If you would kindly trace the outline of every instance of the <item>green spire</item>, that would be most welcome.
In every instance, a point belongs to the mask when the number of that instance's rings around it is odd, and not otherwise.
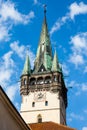
[[[61,72],[61,68],[60,68],[57,55],[56,50],[55,52],[52,65],[52,71],[56,71]]]
[[[37,72],[38,72],[39,69],[42,64],[43,64],[46,70],[51,70],[52,62],[52,52],[50,40],[48,30],[46,16],[46,5],[44,8],[44,20],[42,26],[41,34],[40,35],[40,39],[37,51],[35,62],[34,67],[34,71]],[[49,61],[50,65],[49,67],[48,63]]]
[[[27,53],[26,58],[23,70],[22,75],[29,74],[31,73],[31,69],[30,64],[29,55]]]

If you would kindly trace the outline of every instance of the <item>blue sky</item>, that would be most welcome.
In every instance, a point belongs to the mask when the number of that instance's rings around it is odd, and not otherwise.
[[[40,33],[43,19],[43,4],[46,3],[47,5],[47,19],[50,36],[53,52],[54,54],[54,48],[56,44],[56,49],[58,54],[59,62],[62,64],[66,85],[68,89],[68,97],[67,120],[67,124],[71,127],[77,128],[79,130],[87,130],[87,104],[86,100],[87,96],[87,1],[85,0],[65,0],[60,0],[62,1],[55,0],[51,1],[43,0],[11,0],[13,1],[7,0],[9,1],[0,0],[0,83],[3,88],[11,100],[18,110],[20,110],[20,105],[21,99],[19,91],[20,83],[20,78],[22,71],[25,59],[26,53],[27,48],[29,48],[29,54],[32,68],[39,40]],[[72,87],[72,89],[69,88]]]

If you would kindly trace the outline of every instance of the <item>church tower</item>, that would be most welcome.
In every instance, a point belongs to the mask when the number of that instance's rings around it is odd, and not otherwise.
[[[52,121],[57,123],[66,125],[66,116],[67,98],[67,89],[65,85],[62,70],[58,60],[57,54],[56,50],[53,57],[52,52],[52,51],[50,39],[48,31],[48,29],[46,17],[46,6],[44,9],[44,18],[41,31],[40,38],[38,46],[35,60],[34,65],[34,69],[31,71],[29,56],[27,53],[26,59],[21,77],[20,93],[22,97],[21,108],[20,112],[22,116],[26,123],[36,123]]]

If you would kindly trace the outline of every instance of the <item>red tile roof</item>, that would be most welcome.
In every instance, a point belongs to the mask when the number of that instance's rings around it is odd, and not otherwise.
[[[61,124],[59,124],[52,122],[43,122],[41,123],[35,123],[29,124],[30,128],[33,130],[76,130],[74,129],[69,127]]]

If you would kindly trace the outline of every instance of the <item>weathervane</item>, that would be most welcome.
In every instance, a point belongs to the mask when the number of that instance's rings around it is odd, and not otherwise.
[[[43,5],[44,9],[44,14],[46,14],[46,9],[47,5],[45,4]]]

